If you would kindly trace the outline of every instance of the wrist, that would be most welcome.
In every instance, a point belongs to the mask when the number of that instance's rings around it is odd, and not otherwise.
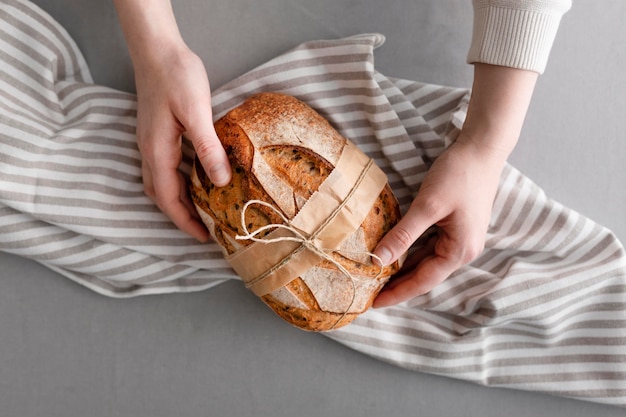
[[[457,141],[479,147],[490,156],[504,161],[513,150],[518,140],[531,99],[538,74],[534,72],[506,67],[483,64],[476,64],[473,85],[466,119],[459,137]]]
[[[188,49],[179,31],[171,5],[170,0],[115,0],[115,4],[124,36],[127,42],[129,52],[135,68],[145,66],[162,60],[166,57]]]
[[[500,137],[476,136],[462,131],[453,144],[460,151],[472,157],[474,160],[481,161],[482,166],[486,169],[492,169],[499,170],[503,168],[515,145],[516,140],[510,139],[504,139]]]

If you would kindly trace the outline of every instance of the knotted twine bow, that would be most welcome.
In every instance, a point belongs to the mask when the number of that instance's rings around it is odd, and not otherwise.
[[[314,242],[316,236],[311,236],[307,237],[297,229],[291,225],[290,221],[274,206],[261,200],[250,200],[244,205],[241,215],[241,223],[245,234],[234,237],[238,240],[249,240],[264,244],[272,244],[287,241],[297,242],[302,245],[300,248],[308,250],[316,254],[331,263],[342,273],[349,279],[352,287],[352,293],[350,301],[348,305],[344,310],[342,316],[329,328],[332,329],[347,315],[354,304],[356,297],[356,284],[355,279],[349,271],[338,261],[331,254],[333,250],[317,246]],[[283,220],[284,224],[276,223],[263,226],[251,233],[247,228],[245,220],[245,214],[247,210],[252,204],[263,205],[278,214]],[[278,228],[286,230],[293,234],[293,236],[286,236],[267,239],[256,237],[260,234],[268,230],[276,229]],[[365,254],[378,260],[379,266],[379,271],[372,279],[377,279],[383,272],[383,264],[381,259],[376,255],[368,251],[349,251],[341,250],[341,254]],[[276,269],[280,268],[283,262],[288,262],[290,258],[286,258],[264,274],[247,283],[247,286],[253,285],[255,281],[262,280],[267,274],[271,274]]]
[[[247,287],[259,296],[268,294],[282,287],[303,274],[322,260],[327,260],[351,280],[353,287],[356,291],[354,276],[329,254],[339,249],[342,243],[358,229],[386,184],[387,180],[386,175],[364,154],[353,143],[347,142],[343,149],[335,168],[293,219],[289,220],[275,207],[268,203],[258,200],[247,201],[241,213],[242,228],[245,234],[235,237],[240,240],[250,240],[254,242],[229,256],[227,260],[242,278]],[[246,227],[245,214],[252,204],[263,205],[278,213],[284,223],[266,225],[251,233]],[[271,229],[275,229],[262,239],[257,235]],[[344,315],[348,313],[354,302],[354,294],[350,306],[344,310]]]

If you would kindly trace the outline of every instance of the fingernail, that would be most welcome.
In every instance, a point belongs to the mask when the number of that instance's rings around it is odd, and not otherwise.
[[[378,258],[374,258],[374,261],[381,266],[386,266],[389,264],[392,255],[390,251],[384,247],[383,247],[376,249],[375,254]]]
[[[205,243],[209,241],[209,235],[205,236],[197,235],[199,236],[195,236],[196,240],[201,243]]]
[[[384,297],[380,297],[381,293],[374,301],[371,308],[376,309],[387,307],[387,305],[384,301],[383,299],[382,301],[379,299],[383,298],[384,300]]]
[[[211,168],[209,173],[209,177],[214,184],[218,186],[223,186],[227,184],[230,180],[230,174],[225,164],[217,164]]]

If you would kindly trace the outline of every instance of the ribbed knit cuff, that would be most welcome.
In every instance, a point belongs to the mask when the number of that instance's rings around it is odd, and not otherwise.
[[[543,0],[537,1],[527,0],[523,1],[507,0],[474,0],[474,23],[472,41],[467,59],[468,63],[485,63],[529,70],[541,73],[545,70],[551,48],[555,38],[562,15],[571,7],[571,0]]]

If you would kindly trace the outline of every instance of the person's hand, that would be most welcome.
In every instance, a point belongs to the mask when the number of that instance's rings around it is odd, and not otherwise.
[[[425,232],[432,226],[436,225],[435,233],[409,258],[401,272],[386,285],[375,301],[374,307],[383,307],[396,304],[426,293],[444,280],[456,270],[476,257],[482,252],[499,179],[505,156],[491,155],[469,140],[460,137],[455,143],[435,160],[409,210],[396,226],[386,234],[374,251],[386,264],[398,258]]]
[[[227,184],[231,177],[230,168],[227,157],[213,127],[209,83],[204,66],[200,59],[186,47],[162,54],[145,65],[136,65],[136,80],[138,99],[137,126],[137,136],[138,146],[142,156],[142,172],[145,192],[180,229],[202,241],[208,239],[208,232],[199,219],[188,194],[186,181],[178,170],[182,158],[181,141],[182,133],[191,140],[197,155],[212,182],[219,186]]]
[[[182,134],[191,140],[201,164],[213,183],[221,187],[231,180],[231,171],[227,156],[217,136],[213,125],[209,82],[204,65],[198,56],[187,47],[178,29],[170,0],[115,0],[115,4],[133,63],[138,99],[137,122],[137,140],[142,159],[142,173],[145,192],[180,229],[202,241],[207,240],[209,236],[189,198],[186,183],[179,169],[182,158]]]
[[[424,245],[415,251],[401,272],[385,286],[374,302],[374,307],[383,307],[396,304],[426,293],[463,265],[471,261],[482,252],[501,172],[508,157],[517,142],[532,95],[538,74],[530,71],[486,64],[476,64],[472,92],[464,125],[456,141],[434,161],[406,215],[382,238],[374,252],[385,265],[392,263],[410,248],[415,241],[434,225],[436,232]]]

